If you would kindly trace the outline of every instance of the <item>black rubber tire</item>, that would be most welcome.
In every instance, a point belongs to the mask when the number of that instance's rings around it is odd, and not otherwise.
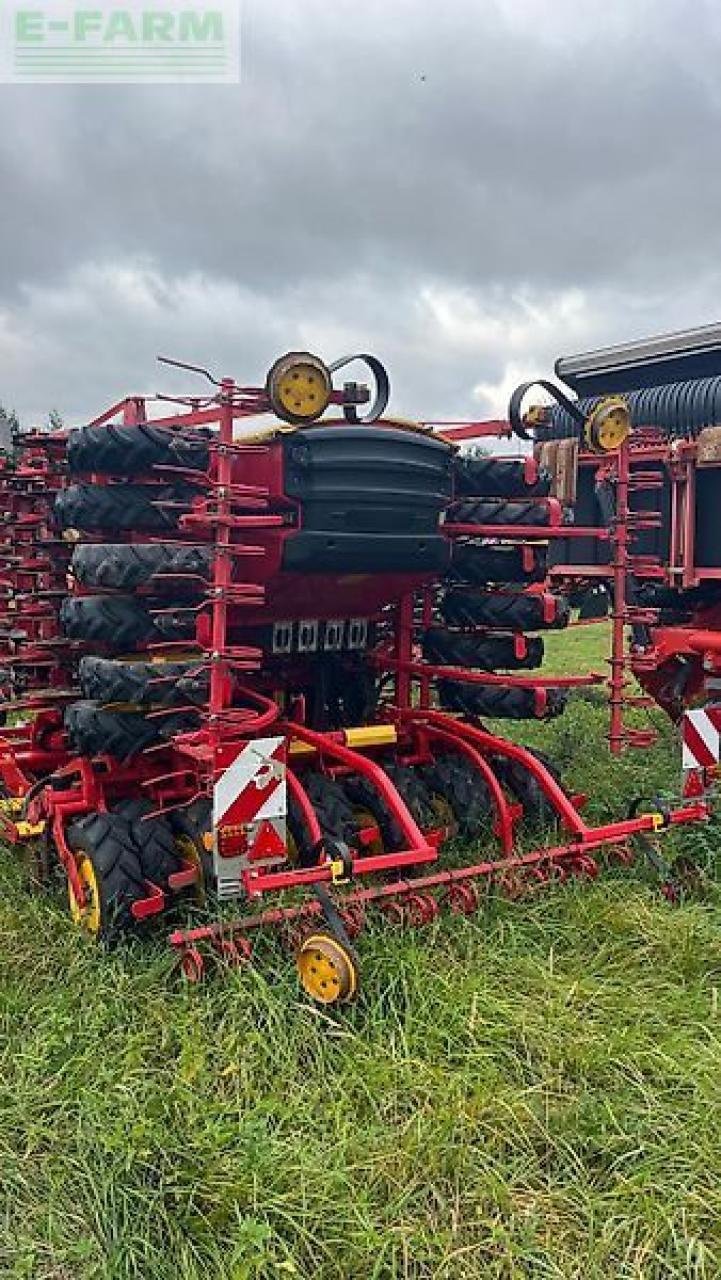
[[[449,523],[462,524],[510,526],[519,525],[547,526],[550,522],[549,508],[544,502],[525,501],[515,501],[503,499],[464,498],[454,503],[448,511],[446,518]]]
[[[170,823],[162,816],[150,817],[155,807],[150,801],[138,798],[127,798],[115,806],[113,812],[118,814],[128,822],[143,873],[146,879],[162,889],[167,889],[169,877],[180,869],[181,863]]]
[[[150,718],[140,713],[107,711],[91,702],[76,702],[65,708],[64,724],[72,749],[85,756],[110,755],[121,761],[128,760],[152,745],[167,740],[181,731],[197,728],[199,718],[193,713],[177,713]]]
[[[537,546],[531,548],[533,553],[532,566],[529,570],[524,565],[523,547],[514,545],[504,546],[488,546],[477,542],[457,541],[453,543],[450,578],[459,581],[465,581],[475,585],[484,585],[488,583],[517,583],[543,581],[547,572],[547,553],[545,547]]]
[[[86,544],[75,547],[69,566],[71,573],[82,586],[130,591],[149,584],[157,594],[193,594],[203,587],[203,583],[209,579],[212,566],[212,552],[210,547],[189,544],[157,543],[133,543],[129,544]],[[187,582],[180,578],[167,576],[179,574],[201,577],[203,582]]]
[[[450,809],[457,827],[457,834],[464,839],[476,838],[489,825],[493,812],[490,792],[487,784],[469,760],[460,755],[449,753],[438,756],[432,765],[423,768],[422,776],[430,797],[437,795]]]
[[[422,645],[424,658],[439,665],[453,665],[490,671],[500,668],[507,670],[522,670],[538,668],[542,664],[544,652],[543,640],[539,637],[525,637],[526,657],[516,657],[514,636],[458,632],[435,626],[424,633]]]
[[[196,618],[194,611],[180,609],[152,615],[140,602],[130,597],[102,597],[88,596],[84,597],[68,597],[62,602],[59,613],[60,626],[64,635],[70,639],[104,647],[110,652],[121,653],[154,643],[161,643],[165,640],[195,640]]]
[[[375,786],[361,775],[349,776],[344,783],[344,790],[349,799],[357,808],[368,812],[377,823],[386,852],[401,849],[405,842],[401,831]],[[421,830],[431,830],[437,823],[437,818],[424,781],[416,770],[408,766],[391,763],[383,766],[384,771],[393,784]]]
[[[550,493],[551,477],[544,468],[540,468],[535,483],[527,484],[524,460],[506,459],[490,456],[471,457],[460,454],[454,461],[455,492],[458,496],[477,495],[510,498],[546,497]]]
[[[588,587],[583,594],[579,606],[579,618],[583,620],[600,619],[608,617],[611,606],[610,594],[603,584],[595,584]]]
[[[79,688],[83,698],[101,703],[127,703],[144,706],[175,706],[191,704],[202,705],[207,702],[209,687],[209,674],[200,668],[201,659],[187,662],[121,662],[94,656],[85,656],[80,661],[78,671]]]
[[[320,773],[304,773],[299,779],[313,806],[322,832],[331,841],[339,841],[350,848],[355,846],[356,825],[352,808],[349,802],[344,789],[340,784]],[[299,853],[302,863],[303,853],[299,848]]]
[[[130,476],[145,472],[158,464],[196,470],[207,470],[209,456],[207,432],[189,429],[176,429],[146,424],[85,426],[69,432],[67,451],[68,470],[72,473],[91,473]]]
[[[372,718],[378,699],[377,675],[369,666],[364,654],[341,654],[322,652],[314,656],[304,664],[306,672],[302,691],[306,700],[307,725],[322,731],[367,723]]]
[[[111,532],[156,531],[176,529],[182,511],[176,507],[166,508],[158,503],[182,503],[185,510],[190,510],[190,499],[197,491],[179,482],[173,485],[139,485],[127,484],[105,485],[75,484],[60,491],[55,500],[54,513],[57,526],[62,530],[107,531]]]
[[[313,843],[307,828],[303,814],[292,792],[288,788],[287,799],[287,856],[291,865],[306,867],[316,865],[320,856],[321,852]]]
[[[502,757],[495,757],[493,763],[499,778],[514,798],[524,806],[524,822],[528,825],[540,825],[547,826],[557,821],[556,813],[536,779],[519,763]],[[538,750],[527,748],[530,753],[543,763],[559,785],[564,787],[559,772],[548,756]]]
[[[557,718],[565,710],[567,699],[566,690],[552,689],[545,690],[545,699],[540,690],[492,685],[488,686],[464,684],[460,682],[447,680],[438,682],[438,696],[443,709],[461,712],[470,717],[516,720]]]
[[[85,853],[92,862],[99,890],[101,923],[100,940],[113,943],[136,926],[131,911],[132,903],[147,896],[147,889],[141,865],[128,822],[118,815],[105,813],[91,813],[73,822],[67,830],[67,843],[73,851]]]
[[[205,848],[204,837],[212,830],[212,801],[208,798],[202,797],[195,800],[190,804],[173,810],[169,812],[168,819],[175,834],[179,836],[186,836]]]
[[[186,840],[193,846],[197,862],[200,868],[202,880],[199,886],[200,895],[204,896],[213,891],[215,887],[215,877],[212,851],[208,847],[208,837],[212,831],[212,801],[208,798],[202,797],[193,801],[190,805],[172,811],[167,815],[176,840]],[[182,859],[183,851],[181,843],[178,848]]]
[[[552,595],[548,611],[551,621],[544,621],[544,603],[548,603],[548,594],[516,592],[482,592],[459,589],[446,594],[439,607],[443,618],[449,625],[471,627],[484,626],[507,631],[533,631],[543,629],[564,629],[570,620],[570,609],[565,596]]]

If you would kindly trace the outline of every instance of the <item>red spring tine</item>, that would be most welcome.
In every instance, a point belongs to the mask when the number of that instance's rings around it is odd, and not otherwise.
[[[406,901],[406,922],[413,927],[421,927],[431,923],[438,916],[439,906],[435,899],[430,894],[419,893],[410,895]]]
[[[352,939],[358,937],[365,923],[365,910],[361,903],[351,903],[341,911],[341,919],[348,935]]]
[[[628,845],[617,844],[609,847],[607,851],[607,856],[609,861],[623,865],[629,865],[634,861],[635,855],[633,849]]]
[[[538,478],[539,470],[538,463],[533,454],[529,454],[524,458],[523,471],[524,481],[527,486],[531,486],[535,484]]]
[[[440,902],[435,897],[430,894],[427,894],[427,910],[429,917],[429,923],[436,919],[437,919],[440,914],[441,906]]]
[[[237,949],[244,961],[249,961],[252,956],[252,945],[249,939],[242,935],[236,935],[234,940]]]
[[[478,907],[479,900],[477,892],[471,884],[459,882],[449,885],[445,898],[445,903],[453,914],[473,915]]]
[[[580,877],[594,875],[589,869],[588,862],[589,860],[586,854],[574,854],[566,859],[565,864],[571,876]],[[596,866],[596,875],[598,870]]]
[[[588,854],[581,854],[577,860],[581,873],[593,879],[597,878],[599,874],[599,867],[596,859]]]
[[[527,868],[525,872],[525,877],[528,882],[544,885],[548,882],[548,871],[540,866],[533,866]]]
[[[390,922],[394,924],[401,925],[405,924],[405,908],[404,904],[397,900],[390,900],[382,904],[382,909],[383,913]]]
[[[307,927],[304,928],[301,923],[287,922],[283,924],[280,932],[281,942],[284,947],[293,954],[295,954],[307,933]]]
[[[518,874],[509,869],[499,874],[494,881],[495,885],[502,894],[512,900],[516,899],[522,896],[523,892],[523,888]]]
[[[426,922],[425,894],[411,894],[405,899],[404,922],[407,926],[414,928],[422,927]]]
[[[231,938],[216,938],[214,945],[219,955],[226,965],[231,968],[240,968],[250,959],[251,947],[248,939],[240,937],[235,939]]]
[[[197,947],[191,945],[186,947],[181,951],[180,960],[180,969],[186,981],[195,984],[201,982],[205,973],[205,961],[203,956]]]

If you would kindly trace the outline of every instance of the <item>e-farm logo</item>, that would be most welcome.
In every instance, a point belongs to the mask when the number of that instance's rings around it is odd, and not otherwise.
[[[51,0],[41,6],[29,2],[24,4],[3,4],[0,52],[0,80],[7,83],[238,83],[240,68],[239,0],[208,0],[207,6],[194,7],[182,1],[144,4],[134,0],[118,8],[114,4],[80,5],[68,0]]]

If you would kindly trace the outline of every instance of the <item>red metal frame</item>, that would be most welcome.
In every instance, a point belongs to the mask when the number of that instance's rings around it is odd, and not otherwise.
[[[629,674],[636,676],[648,696],[677,720],[685,707],[704,694],[704,672],[721,670],[721,646],[716,629],[721,629],[721,610],[700,606],[689,624],[660,625],[657,612],[632,605],[627,596],[628,576],[685,591],[721,581],[721,568],[696,563],[696,492],[698,444],[694,439],[668,441],[652,429],[637,430],[625,445],[610,457],[581,449],[578,468],[608,475],[614,483],[616,512],[610,527],[561,526],[549,529],[544,526],[514,526],[500,533],[495,527],[446,523],[446,529],[451,537],[478,536],[512,540],[515,535],[530,540],[589,539],[610,545],[609,565],[556,563],[551,570],[551,581],[596,580],[613,584],[609,688],[609,748],[616,755],[631,746],[646,747],[656,739],[656,730],[631,729],[624,721],[627,707],[651,705],[648,697],[638,698],[629,692]],[[661,489],[665,479],[670,489],[669,549],[667,560],[638,553],[633,544],[639,532],[660,527],[659,512],[633,510],[631,493]],[[483,424],[467,423],[453,437],[464,440],[512,434],[496,421]],[[652,643],[643,649],[626,645],[628,625],[649,625]],[[691,659],[692,665],[686,667],[683,701],[668,692],[680,671],[679,662]]]

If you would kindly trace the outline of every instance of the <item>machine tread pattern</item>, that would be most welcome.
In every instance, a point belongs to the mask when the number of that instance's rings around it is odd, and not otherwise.
[[[61,530],[109,531],[114,533],[136,531],[158,531],[176,528],[183,510],[190,510],[191,501],[196,491],[186,484],[178,483],[170,485],[150,485],[128,484],[107,485],[73,484],[60,491],[55,500],[54,510],[56,523]]]
[[[433,627],[426,631],[423,637],[423,654],[426,659],[439,665],[456,665],[467,668],[493,671],[499,668],[510,670],[522,670],[538,668],[542,663],[544,651],[543,639],[539,637],[524,637],[526,656],[517,656],[515,636],[452,631],[441,627]]]
[[[441,616],[451,626],[471,627],[482,626],[508,631],[533,631],[541,629],[561,629],[567,626],[570,620],[570,610],[566,597],[538,593],[508,592],[481,592],[460,589],[448,592],[441,603]]]
[[[470,761],[459,755],[450,753],[437,756],[433,764],[425,767],[421,773],[431,798],[435,794],[450,808],[460,836],[467,839],[475,838],[487,827],[492,813],[490,792],[484,779]]]
[[[165,612],[152,613],[139,602],[131,597],[100,596],[72,597],[63,600],[59,614],[62,633],[70,639],[100,646],[117,653],[133,650],[139,646],[177,640],[192,640],[195,636],[195,612],[181,609]]]
[[[448,710],[457,711],[474,718],[509,719],[515,720],[538,719],[552,719],[562,714],[566,707],[567,695],[565,690],[549,688],[543,692],[532,688],[522,688],[493,685],[474,685],[448,680],[438,681],[438,692],[441,705]]]
[[[74,549],[70,564],[70,572],[82,586],[127,591],[150,584],[159,595],[170,591],[176,595],[199,590],[208,579],[212,569],[212,551],[210,547],[187,544],[159,543],[91,544],[79,545]],[[184,581],[174,575],[185,575],[203,580],[196,582]]]
[[[523,460],[505,459],[488,456],[471,457],[462,455],[455,460],[455,488],[458,495],[477,495],[510,498],[548,497],[551,486],[551,478],[547,470],[539,467],[536,480],[529,483],[526,478],[526,468]]]
[[[92,473],[130,476],[145,472],[157,465],[172,466],[201,471],[207,469],[209,453],[208,446],[208,433],[200,430],[176,429],[146,423],[134,425],[90,425],[69,432],[67,454],[70,473]]]
[[[101,936],[107,941],[114,941],[134,925],[131,909],[133,902],[145,897],[147,892],[144,875],[128,822],[119,815],[107,813],[90,813],[70,824],[67,833],[68,844],[74,851],[85,853],[91,860],[99,886],[101,901]]]
[[[136,712],[108,711],[91,702],[77,702],[69,705],[64,712],[64,725],[73,749],[83,755],[92,756],[107,754],[121,761],[128,760],[142,751],[183,731],[197,728],[198,720],[194,713],[177,713],[152,718]]]
[[[512,526],[517,525],[546,526],[550,524],[550,507],[543,502],[525,501],[514,501],[501,498],[463,498],[452,505],[447,516],[448,521],[455,524],[496,525]]]
[[[84,698],[102,703],[129,703],[144,706],[174,706],[190,703],[202,704],[208,700],[209,674],[200,667],[200,661],[176,662],[128,662],[87,655],[80,660],[78,672],[80,690]]]

